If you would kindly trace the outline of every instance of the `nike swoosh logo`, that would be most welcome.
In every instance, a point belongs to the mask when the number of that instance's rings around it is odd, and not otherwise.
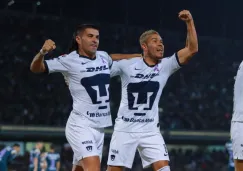
[[[168,156],[168,154],[164,154],[164,156]]]
[[[134,70],[142,70],[140,69],[134,68],[136,69]]]
[[[85,64],[89,62],[83,62],[80,64],[84,65]]]

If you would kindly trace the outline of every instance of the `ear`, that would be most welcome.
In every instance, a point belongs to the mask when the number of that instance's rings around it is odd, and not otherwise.
[[[147,50],[147,46],[144,42],[142,45],[141,43],[141,49],[142,47],[143,51],[146,51]]]
[[[75,38],[77,43],[80,44],[81,44],[81,38],[79,36],[75,36],[77,37]]]

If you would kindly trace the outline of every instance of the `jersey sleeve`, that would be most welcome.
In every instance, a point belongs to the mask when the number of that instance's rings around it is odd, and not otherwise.
[[[68,70],[67,62],[68,58],[64,56],[59,56],[58,58],[54,58],[49,60],[45,60],[44,63],[46,70],[47,73],[53,73],[57,72],[66,73]]]
[[[110,72],[110,76],[113,77],[121,74],[121,61],[114,61],[111,68]]]
[[[179,59],[177,53],[176,53],[171,56],[167,58],[166,59],[166,66],[169,73],[171,75],[179,69],[180,69],[182,65],[180,64]]]
[[[60,160],[60,156],[61,155],[57,154],[57,160],[55,161],[59,162]]]
[[[37,149],[36,149],[33,154],[33,158],[38,158],[39,154],[40,156],[40,151]]]

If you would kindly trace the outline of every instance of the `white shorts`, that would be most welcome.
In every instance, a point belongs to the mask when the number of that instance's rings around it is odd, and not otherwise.
[[[233,121],[231,123],[231,138],[232,142],[233,154],[234,159],[243,160],[243,132],[242,134],[243,126],[243,122],[239,122]]]
[[[114,131],[112,137],[110,144],[109,155],[107,164],[111,166],[122,166],[128,168],[132,168],[132,166],[134,159],[137,148],[138,149],[142,162],[143,168],[147,168],[148,167],[153,163],[161,160],[165,160],[169,161],[169,158],[167,149],[163,138],[160,132],[138,133],[128,133],[124,132]]]
[[[101,161],[102,157],[102,153],[104,141],[104,128],[93,128],[85,126],[80,126],[74,125],[70,123],[70,119],[69,117],[68,123],[67,121],[65,132],[67,140],[71,147],[74,153],[73,160],[73,164],[75,165],[79,165],[79,161],[83,159],[84,158],[94,156],[99,156]]]

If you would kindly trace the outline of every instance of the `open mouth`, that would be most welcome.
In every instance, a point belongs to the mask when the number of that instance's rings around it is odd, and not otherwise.
[[[97,48],[97,45],[91,45],[91,47],[96,48]]]

